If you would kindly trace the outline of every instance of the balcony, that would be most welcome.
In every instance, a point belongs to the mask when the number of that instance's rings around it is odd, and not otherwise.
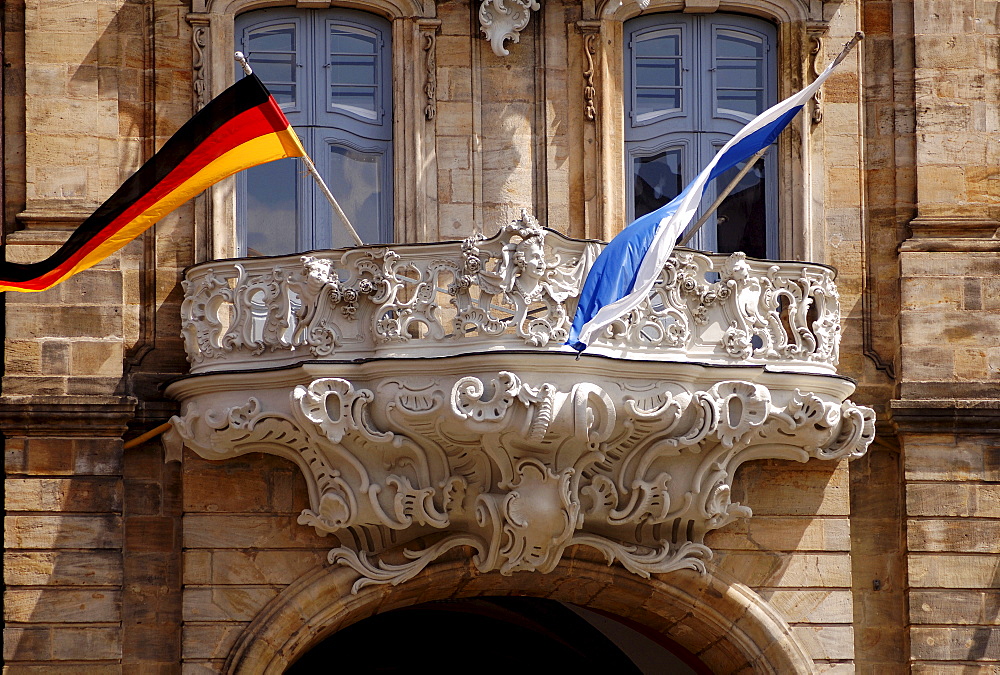
[[[482,571],[550,571],[570,545],[589,546],[641,576],[686,568],[703,570],[712,553],[703,543],[705,533],[752,513],[729,497],[737,466],[750,459],[836,459],[863,455],[874,436],[874,413],[847,400],[854,383],[835,374],[841,326],[834,270],[818,264],[762,261],[679,250],[669,259],[647,302],[611,326],[581,357],[564,345],[581,285],[601,244],[568,239],[524,215],[490,239],[360,248],[272,258],[213,261],[190,268],[184,286],[182,329],[192,373],[167,388],[183,405],[168,439],[176,455],[182,443],[206,459],[222,459],[260,450],[295,461],[305,477],[311,503],[298,522],[339,536],[329,562],[351,566],[359,574],[355,589],[370,583],[402,583],[449,549],[467,546]]]
[[[568,352],[563,346],[583,279],[600,250],[599,243],[568,239],[526,217],[489,240],[358,248],[281,257],[215,261],[191,267],[184,283],[183,334],[192,373],[283,367],[306,361],[346,361],[377,358],[436,358],[490,351]],[[833,269],[817,264],[749,260],[740,255],[723,256],[680,250],[668,262],[649,302],[618,322],[587,351],[620,359],[766,367],[770,370],[807,373],[836,373],[839,338],[839,305]]]

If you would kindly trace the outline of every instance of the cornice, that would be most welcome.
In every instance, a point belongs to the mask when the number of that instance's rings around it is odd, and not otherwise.
[[[1000,238],[996,237],[1000,229],[1000,222],[994,219],[958,216],[923,216],[913,219],[909,224],[912,236],[901,244],[899,250],[903,252],[989,252],[1000,251]]]
[[[134,416],[137,403],[135,398],[124,396],[2,396],[0,400],[0,432],[7,436],[41,436],[50,435],[73,436],[86,436],[98,433],[105,435],[121,435]]]
[[[891,422],[899,433],[953,433],[976,434],[1000,434],[1000,399],[953,399],[898,399],[889,402]]]

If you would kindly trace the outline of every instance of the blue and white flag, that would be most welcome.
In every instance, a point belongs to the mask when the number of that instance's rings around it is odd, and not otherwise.
[[[635,220],[608,244],[594,263],[585,280],[567,344],[580,352],[610,323],[634,309],[645,300],[678,239],[695,215],[709,182],[731,168],[748,159],[775,141],[780,133],[816,92],[858,39],[854,39],[838,58],[831,63],[809,86],[758,115],[724,145],[702,172],[674,199],[662,207]]]

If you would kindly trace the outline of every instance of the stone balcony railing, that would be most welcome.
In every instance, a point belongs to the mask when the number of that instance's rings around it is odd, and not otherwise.
[[[598,243],[567,239],[525,217],[488,240],[368,247],[281,257],[208,262],[191,268],[184,283],[183,334],[192,373],[282,366],[309,360],[344,360],[385,357],[437,357],[492,350],[562,351],[587,269],[600,250]],[[772,369],[835,373],[840,333],[839,305],[833,269],[812,263],[756,261],[737,254],[726,256],[679,250],[669,259],[647,302],[608,328],[589,350],[617,358],[768,366]]]
[[[855,384],[836,374],[840,323],[834,273],[825,266],[678,251],[667,263],[647,302],[609,328],[580,358],[564,345],[579,289],[600,244],[568,239],[524,217],[489,240],[349,249],[292,256],[202,263],[187,272],[182,324],[192,372],[166,388],[183,406],[165,438],[172,457],[179,458],[182,444],[206,459],[222,460],[255,451],[274,454],[296,463],[305,478],[310,504],[297,521],[338,539],[328,559],[358,572],[355,589],[370,583],[403,583],[450,549],[465,547],[482,572],[552,571],[570,546],[588,546],[642,576],[690,567],[704,571],[712,553],[703,541],[706,534],[752,512],[729,498],[737,469],[745,461],[768,458],[835,460],[863,455],[874,436],[874,413],[847,400]]]

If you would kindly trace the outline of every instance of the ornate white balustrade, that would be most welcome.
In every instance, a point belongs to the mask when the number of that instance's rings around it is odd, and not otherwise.
[[[208,262],[188,270],[182,309],[183,333],[192,372],[283,366],[306,360],[344,360],[379,357],[447,356],[486,350],[562,351],[584,275],[599,251],[599,244],[568,239],[525,216],[489,240],[360,248],[292,256]],[[748,260],[740,254],[720,256],[680,250],[668,261],[647,302],[610,327],[589,351],[627,359],[693,361],[716,364],[766,364],[775,369],[835,373],[840,333],[838,297],[832,269],[816,264]]]
[[[668,262],[648,302],[610,328],[582,358],[562,346],[585,272],[599,249],[596,243],[569,240],[524,218],[489,240],[324,252],[304,256],[205,263],[188,271],[182,322],[193,374],[170,385],[167,393],[183,402],[166,441],[176,457],[182,443],[204,458],[221,460],[249,452],[276,453],[300,466],[311,501],[298,523],[337,537],[328,559],[358,571],[355,589],[369,583],[402,583],[447,550],[465,546],[483,572],[551,571],[569,546],[585,545],[643,576],[684,568],[703,569],[712,552],[704,545],[705,534],[751,512],[729,498],[735,471],[753,458],[836,459],[863,455],[874,436],[874,413],[847,400],[855,385],[834,373],[840,329],[833,271],[815,264],[766,262],[680,251]]]

